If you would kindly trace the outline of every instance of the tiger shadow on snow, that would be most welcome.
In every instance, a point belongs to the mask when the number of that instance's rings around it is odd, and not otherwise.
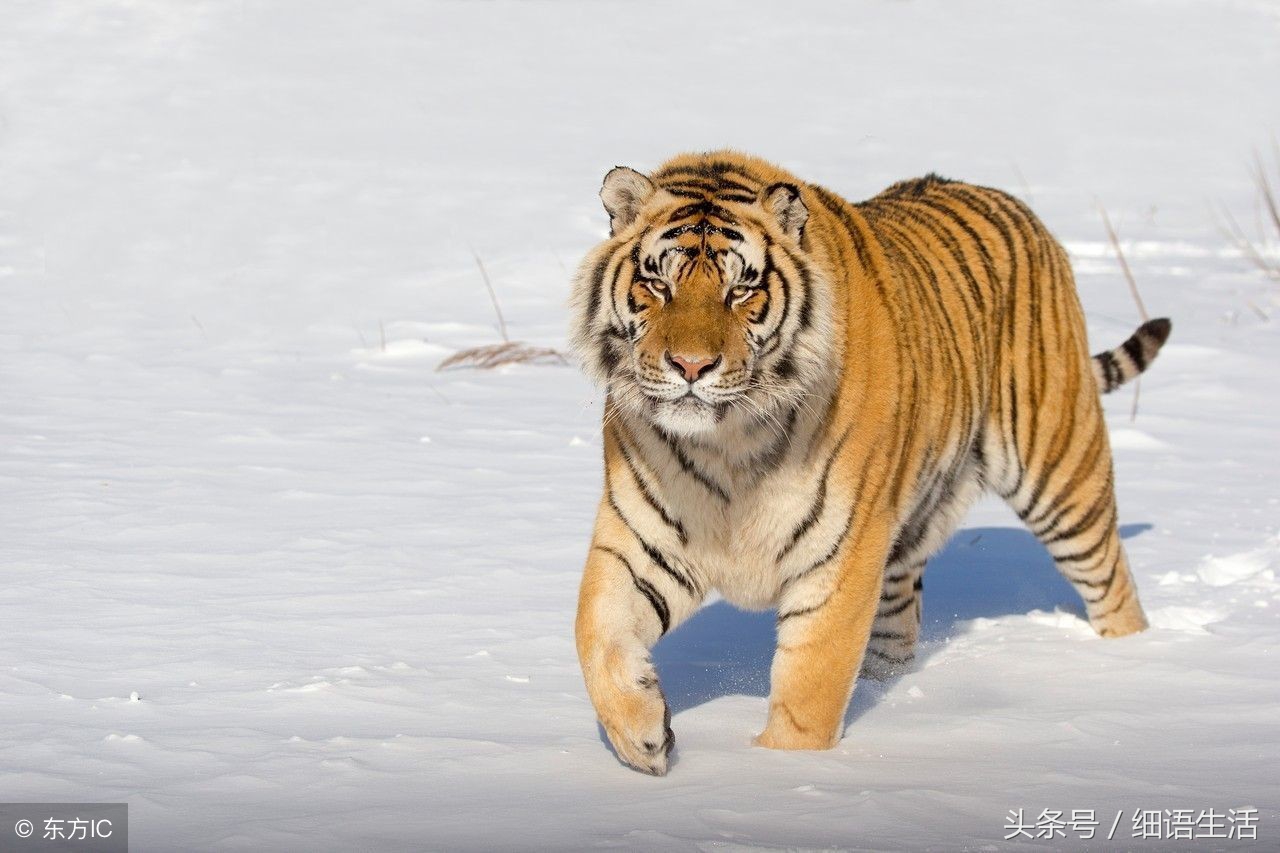
[[[1061,577],[1044,547],[1027,530],[1010,527],[987,527],[961,529],[929,563],[925,573],[923,623],[915,668],[966,622],[976,619],[1061,609],[1085,619],[1083,604],[1069,583]],[[744,612],[721,600],[705,607],[656,645],[652,653],[672,715],[723,696],[738,695],[766,697],[769,691],[769,671],[775,643],[774,611]],[[881,699],[893,684],[866,689],[869,683],[863,679],[846,715],[847,725]],[[1130,538],[1152,528],[1149,524],[1129,524],[1120,527],[1121,538]]]

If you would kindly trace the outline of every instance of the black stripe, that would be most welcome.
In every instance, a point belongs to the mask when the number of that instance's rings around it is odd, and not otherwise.
[[[1019,514],[1038,537],[1053,532],[1075,505],[1068,505],[1055,512],[1063,496],[1075,495],[1087,476],[1095,471],[1103,450],[1103,423],[1099,420],[1095,422],[1085,458],[1076,463],[1074,471],[1066,486],[1055,490],[1055,496],[1044,509],[1032,515],[1035,510],[1035,503],[1030,503]],[[1033,495],[1037,502],[1048,486],[1048,481],[1066,457],[1065,452],[1051,456],[1048,464],[1042,471]],[[1108,475],[1108,489],[1112,488],[1111,475]]]
[[[1110,494],[1102,494],[1086,512],[1073,524],[1069,528],[1047,535],[1041,535],[1041,541],[1046,547],[1053,543],[1077,537],[1092,527],[1103,513],[1107,511],[1110,501]]]
[[[912,660],[913,654],[904,658],[900,658],[890,655],[872,647],[868,647],[866,651],[870,654],[887,661],[899,665],[907,663]]]
[[[730,500],[729,496],[726,490],[712,480],[698,468],[694,462],[687,457],[674,437],[666,433],[655,425],[654,429],[666,444],[683,471],[694,479],[706,489],[726,503]]]
[[[856,500],[851,508],[849,516],[842,531],[829,551],[819,560],[803,571],[786,579],[782,585],[783,591],[795,582],[817,570],[832,560],[840,550],[851,528],[857,509]]]
[[[1019,259],[1025,252],[1025,247],[1014,239],[1018,224],[1006,207],[997,205],[996,199],[976,188],[977,192],[971,192],[963,185],[955,185],[949,189],[949,196],[963,203],[998,232],[1007,252],[1009,268],[1007,279],[1009,286],[1002,294],[1004,322],[997,326],[995,347],[997,351],[1003,349],[1003,339],[1007,333],[1010,339],[1010,346],[1015,346],[1017,337]],[[1014,378],[1010,375],[1009,382],[1011,419],[1009,429],[1001,432],[1000,439],[1002,444],[1008,443],[1013,449],[1004,451],[1017,465],[1015,484],[1009,491],[1000,493],[1007,499],[1020,491],[1024,479],[1023,460],[1017,437],[1017,399]]]
[[[777,623],[780,623],[788,619],[811,614],[822,608],[831,600],[832,596],[828,595],[823,601],[815,605],[797,610],[781,613],[777,617]]]
[[[793,408],[788,411],[785,425],[770,447],[755,460],[755,472],[758,479],[770,473],[782,462],[791,446],[792,435],[798,415],[798,409]]]
[[[704,216],[712,216],[729,222],[736,223],[736,219],[731,212],[709,200],[704,200],[697,203],[683,206],[672,213],[668,220],[670,222],[699,215]]]
[[[669,191],[673,191],[678,188],[685,189],[694,189],[699,190],[705,193],[713,191],[716,185],[715,182],[698,178],[691,178],[689,179],[677,180],[669,184],[662,184],[662,188]]]
[[[984,241],[961,212],[933,199],[912,199],[911,204],[921,205],[933,211],[938,216],[944,217],[944,221],[938,224],[939,229],[947,230],[946,222],[950,221],[963,232],[979,255],[986,273],[988,282],[994,282],[996,278],[995,266]],[[972,267],[963,256],[963,248],[959,239],[953,235],[947,243],[948,250],[961,270],[969,286],[969,293],[973,296],[978,309],[986,308],[982,289],[974,274]],[[964,204],[962,199],[953,199],[959,203]],[[948,200],[954,200],[948,195]]]
[[[1144,371],[1147,365],[1141,341],[1137,335],[1129,337],[1122,346],[1124,350],[1136,366],[1138,372]]]
[[[1115,377],[1116,369],[1115,361],[1110,351],[1106,351],[1093,357],[1101,368],[1104,376],[1103,393],[1107,393],[1119,386],[1119,382]]]
[[[790,312],[791,302],[790,282],[779,266],[770,259],[771,271],[775,273],[781,292],[780,302],[782,306],[781,314],[776,327],[765,339],[770,342],[762,351],[760,357],[765,358],[781,346],[781,335]]]
[[[895,561],[890,560],[887,564],[884,580],[889,583],[896,583],[910,577],[924,567],[926,561],[916,561],[902,567],[901,573],[890,573],[888,569],[894,566]]]
[[[820,484],[813,503],[809,511],[805,517],[792,533],[789,542],[778,555],[775,561],[779,563],[793,550],[800,540],[818,521],[824,508],[828,487],[829,477],[835,461],[846,440],[851,432],[852,427],[847,427],[829,456],[824,466]]]
[[[596,549],[610,554],[616,558],[624,565],[631,577],[636,588],[649,602],[653,608],[659,620],[661,627],[661,632],[664,636],[670,628],[670,621],[669,608],[665,599],[652,584],[637,575],[624,555],[612,548],[605,546],[596,546]]]
[[[661,185],[671,178],[674,185],[706,186],[713,187],[718,195],[723,190],[735,191],[742,194],[749,201],[756,201],[760,190],[728,177],[727,172],[737,172],[737,168],[728,162],[716,162],[691,166],[682,166],[665,170],[654,175],[655,181]]]
[[[808,329],[811,323],[812,311],[812,298],[814,289],[809,270],[802,257],[791,252],[786,246],[778,245],[777,249],[783,253],[794,270],[798,278],[797,284],[802,290],[802,297],[797,316],[798,317],[797,334]]]
[[[662,553],[653,546],[637,536],[643,549],[654,563],[693,596],[701,597],[701,593],[697,589],[691,580],[671,567]]]
[[[877,618],[897,615],[905,610],[915,602],[915,596],[910,594],[905,594],[900,603],[889,610],[877,611]],[[891,602],[894,598],[885,599],[882,597],[882,602],[887,600]]]
[[[811,188],[826,208],[839,219],[851,238],[854,245],[855,252],[863,270],[870,271],[873,266],[862,230],[858,228],[848,209],[848,202],[838,195],[820,186],[811,185]],[[883,298],[883,284],[878,277],[872,277],[877,289]]]
[[[1131,586],[1126,588],[1123,595],[1121,595],[1116,603],[1105,611],[1100,612],[1094,615],[1093,619],[1101,619],[1117,611],[1134,596],[1134,588]],[[1106,598],[1106,593],[1098,599],[1096,603],[1101,601]]]
[[[700,599],[702,595],[691,579],[676,571],[659,550],[643,538],[625,516],[616,502],[608,476],[606,471],[606,493],[608,502],[615,513],[631,533],[652,561],[656,565],[692,596]]]
[[[601,258],[592,270],[589,279],[589,292],[587,314],[586,318],[588,322],[593,322],[601,301],[601,292],[604,286],[604,276],[614,257],[610,254]]]
[[[653,608],[659,620],[662,634],[666,634],[670,627],[670,617],[667,605],[659,592],[646,580],[631,572],[634,585],[649,602]]]
[[[1059,563],[1082,563],[1097,555],[1098,551],[1107,545],[1112,532],[1108,526],[1093,545],[1073,553],[1059,556],[1054,554],[1055,561]],[[1074,569],[1068,568],[1065,570],[1075,573]]]
[[[607,377],[611,377],[613,372],[620,360],[620,356],[613,346],[613,331],[610,326],[597,335],[598,360],[603,374]]]
[[[793,378],[796,374],[796,368],[794,358],[790,352],[780,357],[776,363],[772,367],[773,373],[780,379],[786,380]]]
[[[671,527],[677,534],[682,546],[688,543],[688,537],[685,527],[679,520],[672,517],[653,494],[645,480],[640,474],[631,456],[621,435],[615,431],[615,435],[621,455],[640,491],[643,498],[667,526]]]
[[[890,566],[901,561],[913,552],[932,529],[932,523],[939,508],[950,501],[954,496],[967,460],[965,454],[958,454],[948,469],[935,471],[923,489],[918,482],[915,492],[919,496],[916,504],[904,523],[899,528],[887,561]]]
[[[754,202],[758,196],[759,192],[759,188],[753,188],[722,176],[719,181],[719,188],[731,190],[735,190],[744,195]]]
[[[663,189],[678,197],[694,199],[705,199],[708,194],[706,191],[691,190],[675,187],[663,187]]]

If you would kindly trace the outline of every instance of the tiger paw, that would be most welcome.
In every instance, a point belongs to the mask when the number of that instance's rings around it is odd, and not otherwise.
[[[608,717],[601,715],[601,722],[619,759],[635,770],[655,776],[665,775],[668,769],[670,754],[674,745],[674,735],[670,727],[670,711],[655,678],[647,678],[640,681],[635,688],[619,695],[617,704]]]
[[[784,750],[826,750],[832,748],[839,740],[841,732],[838,726],[820,725],[803,725],[785,708],[771,712],[765,730],[753,739],[753,745],[764,748]]]
[[[659,684],[656,673],[648,656],[633,650],[615,647],[603,656],[603,666],[593,669],[588,684],[600,721],[618,758],[633,769],[652,775],[666,775],[675,737],[670,727],[670,712]]]
[[[1135,596],[1129,596],[1122,606],[1112,612],[1101,617],[1091,618],[1090,622],[1095,631],[1101,636],[1107,638],[1114,638],[1126,636],[1145,630],[1149,625],[1142,608]]]
[[[900,657],[895,657],[885,654],[875,654],[869,651],[863,660],[859,677],[881,682],[887,681],[901,675],[910,669],[914,661],[914,652],[909,652]]]

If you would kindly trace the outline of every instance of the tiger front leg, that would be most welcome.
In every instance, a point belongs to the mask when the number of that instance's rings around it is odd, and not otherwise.
[[[589,555],[581,587],[576,623],[576,642],[587,690],[602,725],[619,759],[636,770],[654,775],[665,775],[675,738],[670,728],[670,712],[648,651],[660,638],[697,608],[702,596],[674,581],[654,566],[651,556],[635,542],[601,535],[599,530]]]
[[[778,606],[778,641],[772,666],[768,719],[765,730],[753,740],[756,745],[776,749],[830,749],[842,736],[844,716],[867,645],[879,601],[888,537],[849,536],[829,564],[820,564],[800,574],[784,586]]]

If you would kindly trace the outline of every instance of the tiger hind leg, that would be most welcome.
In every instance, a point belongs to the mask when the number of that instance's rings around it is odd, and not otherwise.
[[[913,663],[921,626],[923,602],[923,577],[927,559],[946,542],[983,488],[981,473],[976,462],[967,462],[926,494],[922,503],[903,526],[885,571],[880,600],[861,671],[863,677],[884,680],[904,671]]]
[[[905,670],[913,661],[921,623],[923,578],[925,560],[920,560],[910,564],[896,563],[887,566],[880,601],[861,669],[861,676],[879,680],[885,680]]]
[[[1120,637],[1143,630],[1148,625],[1119,535],[1111,458],[1104,424],[1099,416],[1094,421],[1091,430],[1053,465],[1047,463],[1038,471],[1024,471],[1023,487],[1005,498],[1050,553],[1059,572],[1070,582],[1084,601],[1090,625],[1103,637]]]

